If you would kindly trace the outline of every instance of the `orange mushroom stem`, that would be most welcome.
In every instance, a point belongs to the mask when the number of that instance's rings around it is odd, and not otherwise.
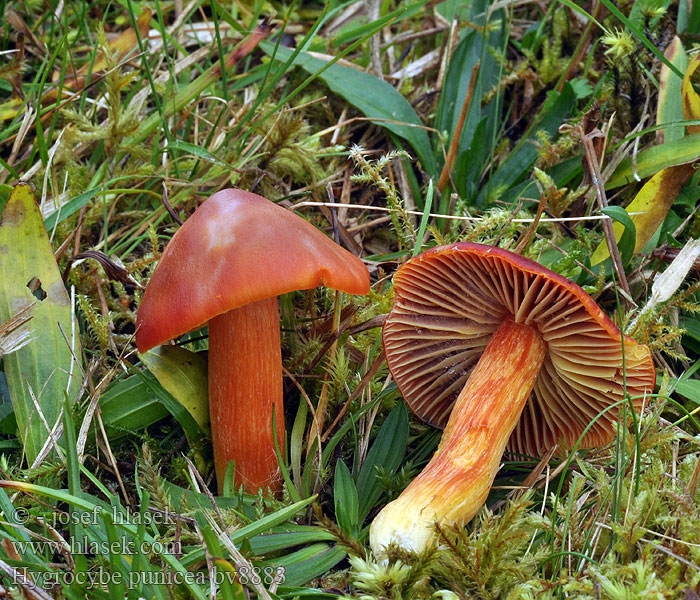
[[[376,553],[392,542],[412,552],[426,548],[435,535],[435,524],[460,524],[468,522],[478,511],[485,501],[497,472],[505,446],[520,417],[528,397],[532,390],[545,356],[545,345],[535,328],[506,319],[496,330],[456,401],[437,451],[425,468],[397,499],[385,506],[372,523],[370,533],[371,542]]]
[[[236,462],[235,481],[247,490],[268,489],[278,493],[282,481],[275,446],[275,434],[281,452],[285,449],[281,346],[277,297],[272,297],[227,312],[209,321],[209,404],[212,429],[219,434],[212,437],[217,481],[223,485],[226,466],[231,459]]]
[[[220,492],[229,460],[235,462],[235,485],[251,493],[282,488],[274,439],[285,456],[281,347],[277,296],[296,290],[312,289],[322,285],[351,294],[369,293],[369,272],[360,259],[341,247],[301,217],[255,194],[241,190],[225,189],[209,197],[175,234],[167,246],[148,284],[138,311],[136,341],[140,353],[209,323],[209,400],[215,468]]]

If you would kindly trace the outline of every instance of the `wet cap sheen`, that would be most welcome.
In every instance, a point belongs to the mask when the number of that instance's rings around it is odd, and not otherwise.
[[[253,193],[234,189],[227,189],[216,193],[206,200],[175,234],[167,246],[145,292],[138,312],[136,340],[140,353],[201,326],[214,317],[247,304],[296,290],[311,289],[321,285],[352,294],[365,294],[369,292],[369,273],[361,260],[341,247],[301,217]]]
[[[623,398],[623,355],[620,331],[581,287],[531,260],[500,248],[464,242],[432,249],[403,264],[394,275],[395,302],[384,326],[383,338],[389,368],[406,401],[417,416],[436,427],[444,427],[455,401],[495,330],[507,317],[536,329],[546,344],[546,355],[533,390],[507,446],[512,451],[538,456],[558,443],[571,448],[584,430],[601,411]],[[652,393],[655,382],[655,371],[649,348],[624,336],[624,367],[627,391],[638,410],[642,403],[642,395]],[[579,448],[604,446],[615,436],[619,406],[608,410],[590,427]]]

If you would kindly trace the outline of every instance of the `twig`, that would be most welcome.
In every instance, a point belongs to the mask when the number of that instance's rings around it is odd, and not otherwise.
[[[59,440],[63,432],[62,418],[63,412],[63,408],[60,409],[54,423],[53,427],[49,426],[43,411],[31,385],[27,385],[27,389],[37,415],[47,432],[48,436],[43,445],[39,453],[32,464],[30,468],[37,468],[43,461],[52,449],[55,449],[60,459],[64,458],[63,452],[59,444]],[[40,398],[49,382],[58,370],[54,369],[38,394]]]
[[[169,214],[173,219],[175,221],[181,226],[183,225],[183,221],[177,214],[174,210],[169,202],[168,197],[167,187],[166,186],[165,181],[163,181],[163,185],[162,202],[165,208]]]
[[[363,376],[356,388],[348,398],[336,417],[323,434],[321,439],[324,443],[328,437],[348,410],[352,403],[359,395],[375,374],[384,361],[385,357],[383,349]]]
[[[598,203],[601,209],[607,208],[608,205],[598,159],[590,137],[580,125],[579,130],[584,147],[586,161],[593,183]],[[603,220],[603,228],[614,269],[620,288],[627,294],[623,296],[623,301],[630,307],[629,299],[631,295],[626,275],[624,271],[611,220]]]
[[[318,438],[320,450],[321,436],[321,432],[325,423],[328,406],[330,391],[330,381],[329,369],[325,369],[322,387],[317,404],[316,417],[312,424],[307,443],[307,456],[311,452],[314,441]],[[331,345],[328,351],[328,365],[332,364],[336,357],[339,337],[342,299],[340,291],[335,291],[335,295],[333,321],[333,336]],[[321,464],[319,461],[319,471]]]
[[[530,489],[536,484],[545,468],[547,468],[550,460],[558,448],[558,444],[555,444],[542,456],[538,464],[527,476],[519,488],[523,490]]]
[[[546,196],[542,193],[534,221],[523,235],[522,234],[513,251],[519,255],[527,246],[535,233],[540,220],[547,204]]]
[[[20,586],[26,595],[26,597],[32,600],[51,600],[51,596],[48,595],[45,590],[34,583],[31,580],[23,571],[16,569],[8,564],[4,561],[0,559],[0,572],[4,573],[12,582]]]
[[[383,76],[380,50],[381,44],[380,31],[376,31],[374,35],[371,36],[369,41],[370,49],[370,57],[372,68],[374,75],[383,80]],[[381,0],[366,0],[367,12],[367,16],[370,22],[373,22],[379,20],[381,13]]]
[[[585,52],[589,42],[595,21],[598,20],[601,12],[602,4],[601,0],[596,0],[592,16],[593,20],[589,21],[578,43],[574,54],[565,73],[561,76],[556,88],[558,92],[562,91],[564,86],[568,80],[570,80],[577,68]]]
[[[474,66],[471,73],[468,90],[465,96],[460,115],[451,140],[445,163],[438,181],[438,190],[442,193],[447,183],[451,176],[458,149],[462,131],[473,96],[480,66],[480,62],[477,62]]]
[[[348,315],[343,317],[343,320],[338,328],[333,327],[333,331],[328,334],[326,342],[324,344],[314,357],[305,368],[306,373],[310,372],[320,361],[337,341],[340,336],[346,332],[347,325],[351,320],[357,310],[350,304],[347,308],[351,309]]]

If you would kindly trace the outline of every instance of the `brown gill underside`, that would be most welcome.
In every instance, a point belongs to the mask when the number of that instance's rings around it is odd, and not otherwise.
[[[611,404],[623,398],[625,386],[629,396],[642,396],[653,389],[654,375],[647,348],[626,337],[624,361],[619,331],[598,309],[592,312],[578,297],[585,292],[570,282],[565,288],[560,281],[520,269],[498,255],[483,256],[468,252],[453,252],[444,255],[434,254],[425,260],[406,263],[395,276],[395,305],[384,326],[384,342],[391,371],[406,400],[417,415],[432,425],[444,427],[454,403],[488,341],[503,319],[510,317],[517,323],[534,327],[547,346],[547,355],[523,414],[509,443],[509,450],[538,456],[557,443],[572,447],[586,426]],[[583,439],[580,447],[594,447],[604,444],[614,436],[619,411],[615,408],[600,416]],[[638,408],[643,400],[638,397],[634,402]]]

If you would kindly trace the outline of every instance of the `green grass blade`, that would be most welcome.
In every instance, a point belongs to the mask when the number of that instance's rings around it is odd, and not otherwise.
[[[637,182],[636,174],[640,180],[651,176],[665,168],[695,161],[700,154],[700,133],[696,133],[659,145],[653,146],[641,151],[633,157],[625,158],[617,167],[605,185],[606,189],[613,189],[631,183]]]
[[[357,478],[357,491],[359,499],[359,510],[358,521],[361,523],[382,495],[382,490],[379,484],[376,471],[377,467],[381,467],[388,473],[393,473],[400,465],[404,455],[408,438],[408,413],[404,403],[400,402],[391,412],[379,430],[361,468]]]
[[[45,497],[68,504],[72,509],[77,509],[98,515],[104,512],[111,514],[111,506],[84,494],[77,496],[64,490],[22,482],[1,480],[0,487],[13,489],[27,493]],[[182,586],[190,593],[191,597],[200,600],[207,600],[206,596],[198,586],[192,582],[184,565],[172,554],[165,553],[160,556],[164,563],[178,574],[178,580],[182,580]],[[119,521],[114,524],[127,535],[135,536],[139,533],[136,524],[124,521]],[[156,540],[146,532],[143,539],[150,544],[154,544]]]
[[[248,541],[251,551],[256,555],[262,555],[271,553],[314,542],[325,541],[335,541],[336,537],[331,533],[318,527],[312,526],[298,526],[285,524],[280,526],[280,531],[275,531],[250,538]]]
[[[316,495],[312,497],[285,507],[275,512],[258,519],[250,524],[235,530],[231,533],[230,538],[234,544],[239,545],[249,538],[259,535],[283,523],[297,514],[316,499]],[[187,566],[195,564],[204,558],[204,549],[198,548],[185,556],[181,561],[183,565]]]
[[[164,389],[170,394],[185,408],[205,434],[209,435],[209,419],[207,362],[204,356],[190,351],[182,347],[162,345],[139,355],[142,361],[155,377]]]
[[[169,414],[166,408],[156,399],[149,386],[143,379],[147,377],[151,377],[153,385],[156,385],[155,378],[149,373],[142,376],[133,375],[112,383],[101,396],[99,401],[102,419],[108,430],[136,431],[146,428]]]
[[[629,214],[622,207],[616,206],[611,206],[601,209],[601,212],[623,226],[624,230],[618,244],[623,266],[627,266],[634,253],[636,238],[636,227]]]
[[[340,527],[348,534],[356,537],[358,533],[359,500],[356,485],[348,468],[342,460],[338,460],[336,464],[334,480],[334,499],[336,519]]]
[[[432,178],[430,179],[427,192],[426,193],[425,205],[418,233],[416,239],[416,243],[413,252],[414,257],[421,253],[423,240],[430,216],[432,206],[434,191]]]
[[[347,554],[346,550],[339,546],[330,547],[326,544],[318,543],[286,556],[281,557],[267,563],[276,568],[283,567],[285,576],[284,584],[292,586],[302,585],[314,578],[320,576],[341,561]]]
[[[155,397],[180,424],[191,443],[199,439],[201,435],[201,430],[197,422],[183,405],[157,382],[135,368],[134,372],[143,381]]]

